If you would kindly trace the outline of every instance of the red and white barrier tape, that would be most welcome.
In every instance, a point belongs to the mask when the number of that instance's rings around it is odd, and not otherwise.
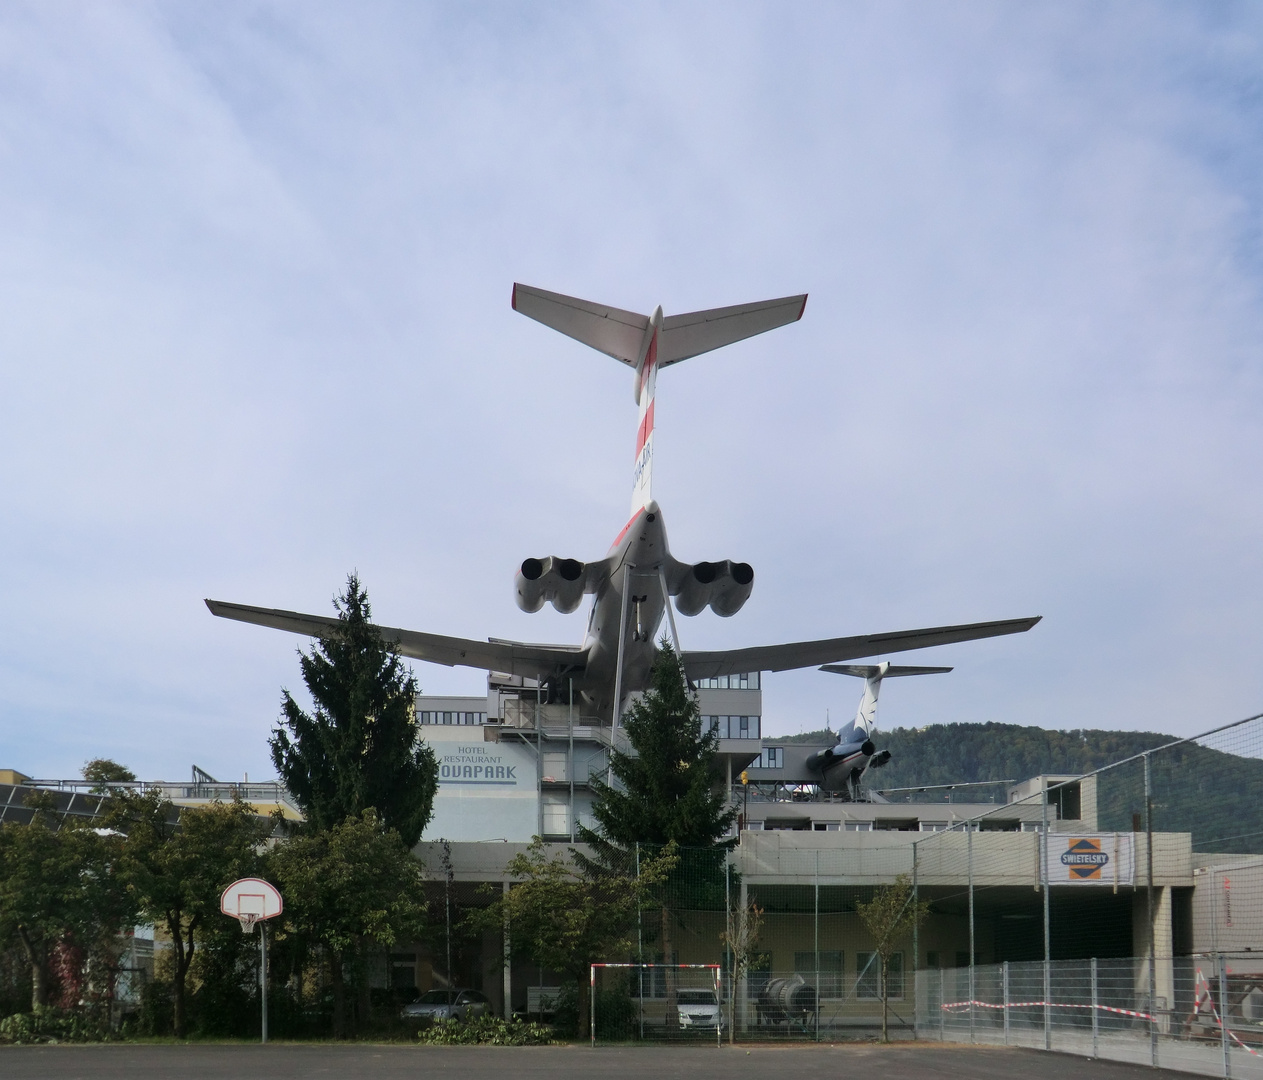
[[[1209,982],[1199,967],[1196,973],[1195,987],[1199,982],[1204,988],[1205,1003],[1209,1005],[1216,1022],[1232,1041],[1252,1055],[1261,1056],[1258,1050],[1254,1049],[1243,1042],[1231,1028],[1225,1025],[1216,1007],[1213,994]],[[1203,991],[1199,990],[1195,999],[1193,1010],[1189,1020],[1190,1025],[1199,1014],[1203,998]]]
[[[1237,1045],[1254,1056],[1262,1056],[1259,1051],[1244,1043],[1230,1027],[1226,1027],[1216,1007],[1209,983],[1199,967],[1196,974],[1195,988],[1200,984],[1188,1022],[1192,1023],[1199,1014],[1203,1001],[1209,1005],[1216,1022]],[[1040,1007],[1089,1010],[1094,1009],[1108,1013],[1153,1021],[1154,1017],[1147,1013],[1098,1004],[1066,1003],[1035,1001],[1009,1002],[1007,1008]],[[945,1011],[967,1009],[971,1006],[999,1010],[1007,1005],[974,1000],[948,1003],[943,1003],[940,1008]]]
[[[1066,1003],[1037,1001],[1009,1002],[1007,1008],[1042,1007],[1090,1010],[1094,1008],[1100,1011],[1149,1020],[1155,1019],[1149,1014],[1137,1011],[1097,1004]],[[972,1006],[994,1009],[1005,1009],[1005,1004],[977,1001],[964,1001],[960,1002],[945,1003],[940,1007],[944,1010],[963,1009]]]

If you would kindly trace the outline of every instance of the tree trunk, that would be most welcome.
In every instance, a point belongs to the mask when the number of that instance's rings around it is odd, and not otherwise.
[[[333,993],[333,1018],[334,1038],[339,1039],[344,1039],[346,1035],[345,1015],[346,1011],[346,998],[342,956],[340,952],[335,950],[330,950],[330,970]]]
[[[589,971],[578,976],[577,981],[578,994],[577,1007],[578,1016],[576,1037],[581,1040],[589,1038],[591,1030],[590,998],[592,994],[591,973],[590,968]]]
[[[888,970],[886,956],[882,953],[881,960],[881,990],[883,1011],[882,1012],[882,1043],[888,1043]]]
[[[32,981],[32,1012],[47,1006],[49,990],[47,974],[47,963],[43,950],[37,948],[24,927],[19,927],[18,934],[31,969]]]
[[[357,1020],[356,1035],[367,1034],[371,1029],[371,995],[369,983],[368,961],[367,948],[361,944],[359,951],[359,961],[356,968],[357,976]]]
[[[182,913],[176,911],[168,915],[168,924],[176,954],[173,976],[173,1021],[174,1035],[178,1038],[183,1038],[186,1034],[187,1025],[186,1008],[186,977],[193,959],[195,947],[194,930],[197,918],[191,919],[188,930],[188,939],[186,944],[183,934]]]
[[[678,1028],[679,1024],[676,971],[671,965],[673,961],[671,930],[671,913],[664,904],[661,915],[662,942],[666,997],[666,1025],[668,1030]]]

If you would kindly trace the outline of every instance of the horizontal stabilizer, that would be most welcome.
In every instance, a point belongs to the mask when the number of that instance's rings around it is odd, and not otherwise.
[[[513,309],[632,367],[638,367],[651,321],[648,316],[516,283],[512,295]],[[799,320],[804,312],[807,294],[670,316],[663,320],[656,362],[661,368]]]
[[[513,309],[634,368],[638,363],[649,320],[647,316],[515,283],[512,296]]]
[[[807,294],[671,316],[664,318],[657,364],[664,367],[799,320],[805,309]]]
[[[383,626],[376,626],[383,639],[397,644],[401,654],[407,657],[448,666],[459,666],[536,678],[547,678],[585,667],[586,655],[581,648],[493,640],[478,641]],[[336,630],[340,621],[336,618],[208,600],[206,606],[216,616],[287,631],[309,637],[322,637]]]
[[[892,652],[905,651],[1029,631],[1042,617],[1027,618],[775,645],[716,651],[685,651],[683,657],[685,671],[690,680],[756,671],[776,671],[812,667]]]
[[[873,678],[880,675],[884,678],[952,672],[953,667],[888,666],[883,674],[879,665],[853,665],[831,664],[822,666],[819,670],[832,673],[843,674],[863,678]]]

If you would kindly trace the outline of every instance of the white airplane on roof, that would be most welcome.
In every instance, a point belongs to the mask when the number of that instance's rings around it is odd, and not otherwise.
[[[747,563],[727,560],[684,563],[669,552],[662,511],[652,496],[652,480],[655,390],[659,370],[709,351],[799,320],[804,312],[806,294],[667,317],[659,306],[651,317],[515,283],[511,305],[518,311],[633,368],[639,415],[630,517],[603,558],[589,563],[563,557],[526,558],[515,577],[516,601],[523,610],[534,613],[547,601],[563,613],[575,612],[587,594],[594,597],[586,635],[580,646],[523,643],[498,639],[472,640],[384,626],[378,629],[407,657],[448,666],[462,666],[542,680],[561,701],[572,691],[598,713],[617,721],[628,694],[648,688],[657,634],[665,614],[676,632],[668,596],[680,614],[692,616],[707,608],[725,618],[738,612],[751,593],[755,573]],[[714,651],[680,650],[685,672],[690,680],[744,672],[788,670],[1025,631],[1040,620],[1036,617]],[[208,600],[207,607],[218,616],[319,638],[337,625],[336,618]]]
[[[865,686],[854,720],[839,732],[834,746],[811,755],[805,762],[807,769],[821,776],[820,785],[826,789],[845,791],[852,798],[858,798],[860,782],[869,769],[882,767],[892,758],[889,750],[877,751],[873,739],[876,733],[876,712],[882,681],[886,678],[952,672],[952,667],[895,666],[884,661],[875,665],[828,664],[821,667],[823,671],[863,678]]]

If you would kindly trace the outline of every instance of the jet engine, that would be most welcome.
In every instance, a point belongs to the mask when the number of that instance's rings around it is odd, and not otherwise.
[[[676,610],[687,616],[696,615],[708,606],[719,616],[728,617],[739,611],[750,595],[754,578],[754,571],[748,563],[725,560],[720,562],[700,562],[690,567],[676,596]]]
[[[577,560],[557,557],[548,557],[543,559],[526,558],[515,576],[515,597],[519,608],[528,613],[538,612],[545,602],[551,602],[556,610],[562,613],[571,613],[579,607],[585,591],[585,564]]]
[[[867,739],[862,742],[844,744],[840,743],[825,750],[816,752],[806,759],[806,766],[810,771],[823,773],[840,763],[848,762],[854,765],[860,764],[875,753],[875,745]]]
[[[801,975],[796,974],[789,978],[772,978],[760,989],[757,1001],[758,1008],[763,1018],[773,1023],[806,1023],[818,1009],[818,997],[816,989],[805,982]]]

